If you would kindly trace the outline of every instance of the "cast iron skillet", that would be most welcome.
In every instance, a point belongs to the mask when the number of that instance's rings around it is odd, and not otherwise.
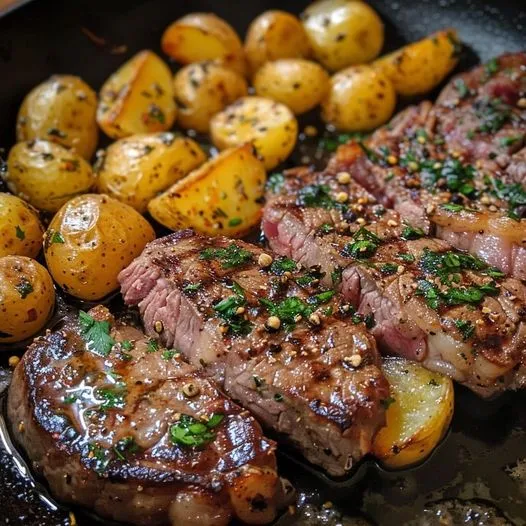
[[[371,461],[364,461],[347,480],[331,480],[287,451],[280,456],[281,473],[292,480],[302,495],[302,502],[311,502],[315,505],[330,501],[335,505],[318,512],[307,505],[294,516],[286,515],[280,519],[279,524],[311,524],[309,517],[316,519],[312,524],[379,524],[383,525],[416,524],[440,524],[439,516],[450,513],[454,524],[509,524],[526,525],[526,393],[509,393],[493,401],[483,401],[457,386],[455,414],[452,430],[430,459],[420,466],[400,472],[387,472]],[[212,11],[229,21],[242,35],[252,19],[265,9],[278,8],[297,13],[309,2],[294,0],[37,0],[0,19],[0,148],[8,148],[13,144],[16,113],[23,96],[33,87],[54,73],[78,74],[96,89],[126,58],[147,47],[160,53],[159,42],[163,29],[173,20],[190,11]],[[385,22],[387,33],[385,51],[418,39],[439,28],[454,26],[467,46],[459,68],[464,69],[502,53],[526,48],[526,6],[524,0],[500,0],[489,2],[470,0],[422,0],[418,1],[370,0]],[[0,523],[52,526],[72,524],[68,509],[54,506],[48,499],[44,486],[24,475],[28,470],[22,458],[13,451],[0,415]],[[75,509],[78,525],[92,525],[95,519]],[[4,349],[0,362],[4,364],[11,350]],[[101,38],[97,44],[87,36],[88,32]],[[5,381],[0,367],[0,395]],[[339,512],[349,517],[341,519]]]

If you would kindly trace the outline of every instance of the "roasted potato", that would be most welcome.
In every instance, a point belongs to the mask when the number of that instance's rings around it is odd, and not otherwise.
[[[330,84],[329,75],[321,66],[314,62],[302,59],[283,59],[272,62],[268,62],[260,68],[254,77],[253,83],[257,95],[269,98],[282,103],[289,107],[296,114],[305,113],[320,104],[329,90]]]
[[[156,54],[151,51],[146,50],[138,53],[123,65],[107,79],[100,91],[100,100],[97,112],[97,121],[104,132],[110,137],[116,139],[139,133],[149,133],[169,130],[175,122],[177,111],[174,99],[172,76],[170,69]]]
[[[244,44],[245,54],[250,72],[254,74],[264,63],[284,58],[308,58],[312,52],[309,40],[303,26],[298,18],[288,12],[277,10],[271,10],[263,13],[253,20],[249,27]]]
[[[234,29],[224,20],[211,13],[191,13],[173,22],[165,31],[162,37],[161,44],[163,52],[176,61],[185,64],[196,62],[215,60],[219,64],[235,70],[243,76],[246,72],[246,63],[241,41]]]
[[[94,194],[85,194],[71,200],[63,206],[50,223],[44,239],[44,253],[48,268],[56,283],[71,295],[84,300],[99,300],[117,288],[117,276],[132,260],[140,254],[147,243],[155,238],[154,231],[148,222],[130,206],[104,195]]]
[[[314,53],[315,58],[331,71],[337,71],[351,65],[367,63],[377,57],[382,48],[384,40],[384,26],[376,12],[367,4],[358,0],[320,0],[310,5],[301,16],[305,30],[310,40]]]
[[[422,40],[408,45],[375,61],[372,65],[391,79],[396,90],[400,95],[411,96],[425,93],[430,91],[440,83],[458,64],[460,44],[456,31],[449,29],[434,34]]]
[[[387,423],[376,435],[373,444],[373,454],[387,466],[393,468],[402,468],[421,461],[429,455],[445,434],[451,421],[454,405],[454,392],[452,380],[440,374],[431,372],[420,365],[401,358],[385,358],[382,370],[390,384],[391,396],[386,403],[388,407],[386,415]]]
[[[295,146],[298,132],[298,124],[293,114],[285,105],[266,98],[249,96],[240,99],[212,118],[210,130],[212,141],[217,148],[222,149],[234,147],[249,142],[253,144],[266,169],[270,170],[287,158]]]
[[[110,145],[98,164],[97,173],[97,187],[99,192],[107,194],[131,206],[141,213],[145,213],[148,202],[159,193],[200,165],[206,160],[206,155],[195,141],[189,138],[177,137],[172,132],[163,132],[156,134],[136,135],[119,140]]]
[[[176,183],[164,193],[150,201],[148,209],[153,218],[166,227],[175,230],[189,227],[208,235],[224,235],[232,237],[241,237],[260,221],[261,213],[261,201],[264,191],[266,174],[263,164],[255,155],[253,147],[248,143],[239,147],[225,151]]]
[[[16,128],[18,142],[36,139],[43,139],[61,144],[88,160],[93,156],[98,143],[98,127],[96,121],[97,95],[83,80],[78,77],[70,75],[53,75],[49,79],[35,87],[25,98],[19,110]]]
[[[80,156],[58,144],[43,140],[35,140],[17,143],[9,152],[7,163],[7,172],[4,177],[8,187],[12,192],[40,210],[54,212],[73,196],[87,192],[94,185],[95,179],[91,166]]]
[[[37,333],[44,325],[52,314],[55,302],[55,293],[52,280],[47,270],[33,259],[23,256],[5,256],[0,258],[0,344],[4,343],[21,341]]]
[[[185,129],[193,129],[203,133],[208,132],[211,118],[217,113],[236,100],[246,95],[248,88],[245,78],[233,70],[210,62],[199,62],[184,67],[175,75],[174,86],[176,101],[178,108],[178,124]]]
[[[396,93],[390,80],[380,72],[375,70],[369,66],[352,66],[334,75],[331,79],[331,87],[328,95],[322,104],[322,119],[342,131],[356,132],[371,130],[387,122],[392,115],[396,104]]]
[[[0,257],[11,255],[17,255],[35,258],[40,251],[42,244],[42,237],[44,230],[39,218],[37,211],[24,201],[16,196],[6,193],[0,193]]]

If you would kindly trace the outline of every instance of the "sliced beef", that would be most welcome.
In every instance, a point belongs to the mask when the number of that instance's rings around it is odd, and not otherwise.
[[[61,500],[89,507],[102,516],[139,525],[192,524],[227,525],[234,516],[253,525],[272,521],[283,492],[276,470],[275,444],[263,437],[260,426],[249,414],[227,398],[198,370],[182,360],[180,354],[163,349],[132,326],[116,323],[105,307],[97,307],[79,319],[69,318],[61,329],[36,339],[17,366],[9,392],[8,413],[15,439],[24,449],[36,468],[47,480],[53,493]]]
[[[378,130],[362,145],[352,144],[341,147],[331,162],[331,171],[346,171],[384,204],[397,210],[405,221],[447,241],[457,248],[476,254],[488,263],[519,279],[526,279],[526,168],[524,143],[526,134],[526,53],[503,56],[455,79],[446,87],[437,105],[425,102],[405,110],[388,125]]]
[[[312,173],[307,170],[296,170],[286,174],[285,184],[276,195],[269,193],[263,219],[263,230],[272,249],[305,265],[318,264],[325,275],[325,284],[337,287],[360,315],[374,314],[375,322],[373,333],[383,349],[421,362],[427,367],[447,374],[484,396],[503,390],[512,384],[526,344],[526,289],[518,279],[504,279],[504,274],[495,268],[487,266],[480,258],[454,250],[447,242],[424,236],[424,231],[406,224],[394,210],[388,210],[345,173],[332,172],[330,167],[324,173]]]
[[[119,275],[123,296],[127,305],[138,305],[147,333],[160,337],[166,346],[179,349],[194,364],[213,369],[228,394],[252,411],[263,424],[297,447],[309,461],[322,467],[333,475],[345,475],[355,462],[370,450],[372,437],[384,420],[382,401],[389,396],[388,385],[379,368],[379,357],[374,340],[358,316],[349,324],[352,311],[348,305],[339,303],[334,292],[319,286],[324,277],[317,265],[301,270],[289,259],[272,260],[261,249],[243,242],[219,238],[205,238],[187,230],[150,242],[141,256]]]

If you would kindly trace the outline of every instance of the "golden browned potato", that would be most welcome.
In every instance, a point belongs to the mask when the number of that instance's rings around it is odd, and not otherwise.
[[[422,94],[430,91],[440,83],[457,65],[459,58],[459,49],[461,45],[455,30],[449,29],[434,34],[422,40],[408,45],[375,61],[372,65],[391,79],[397,93],[406,96]]]
[[[396,93],[390,80],[380,72],[375,70],[369,66],[352,66],[334,75],[331,80],[331,87],[328,95],[322,104],[322,117],[324,121],[335,126],[338,130],[354,132],[371,130],[387,122],[392,115],[396,104]]]
[[[6,193],[0,193],[0,257],[11,255],[17,255],[35,258],[40,251],[42,244],[42,235],[44,231],[38,215],[37,211],[24,201],[16,196]]]
[[[254,77],[253,83],[257,95],[269,98],[282,103],[289,107],[296,114],[302,114],[312,109],[322,101],[328,92],[330,87],[329,75],[321,66],[314,62],[302,59],[282,59],[272,62],[268,62],[259,69]]]
[[[266,169],[270,170],[286,159],[292,151],[296,143],[298,131],[298,125],[293,113],[284,105],[267,98],[250,96],[238,100],[221,112],[215,115],[211,122],[211,138],[215,146],[222,150],[251,142],[254,146]]]
[[[303,26],[298,18],[288,12],[277,10],[270,10],[263,13],[253,20],[249,27],[245,40],[244,49],[250,71],[253,75],[264,63],[284,58],[308,58],[312,52],[309,40]]]
[[[303,24],[314,51],[315,58],[331,71],[337,71],[351,65],[366,63],[377,57],[382,48],[384,40],[384,26],[376,12],[367,4],[358,0],[320,0],[310,5],[302,15]]]
[[[86,300],[99,300],[117,288],[117,276],[131,261],[141,253],[146,244],[155,238],[154,231],[148,222],[139,213],[129,206],[105,195],[93,194],[85,194],[71,200],[62,207],[52,220],[45,235],[44,252],[48,268],[56,283],[68,293],[78,298]]]
[[[55,301],[55,293],[52,280],[47,270],[33,259],[23,256],[5,256],[0,258],[0,344],[4,343],[21,341],[37,333],[45,324],[52,314]]]
[[[391,396],[386,402],[388,406],[386,415],[387,423],[376,435],[373,444],[373,454],[390,468],[403,468],[424,460],[433,450],[447,431],[453,414],[454,400],[454,392],[452,380],[440,374],[431,372],[420,365],[401,358],[385,358],[382,370],[390,384]]]
[[[208,235],[226,235],[232,237],[241,237],[260,221],[261,213],[261,201],[264,191],[266,174],[264,166],[256,156],[252,145],[247,144],[225,151],[176,183],[164,193],[150,201],[148,209],[153,218],[166,227],[175,230],[189,227]]]
[[[95,177],[89,164],[80,156],[58,144],[43,140],[35,140],[17,143],[9,152],[7,163],[8,170],[4,178],[8,187],[11,191],[37,208],[44,211],[55,212],[67,201],[73,196],[87,192],[94,185]]]
[[[247,84],[245,78],[235,71],[212,62],[201,62],[191,64],[179,70],[174,79],[175,96],[178,107],[178,123],[182,128],[195,130],[203,133],[208,132],[211,118],[217,113],[239,98],[247,95]]]
[[[155,134],[136,135],[116,141],[109,146],[98,167],[97,187],[99,192],[107,194],[131,206],[141,213],[145,213],[148,202],[159,193],[200,165],[206,160],[206,155],[195,141],[189,138],[177,137],[172,132],[164,132]]]
[[[84,158],[89,160],[95,151],[98,139],[98,129],[96,121],[97,99],[96,93],[81,78],[70,75],[53,75],[49,79],[35,87],[25,98],[20,108],[17,120],[17,141],[26,141],[36,139],[43,139],[58,143],[71,149]]]
[[[151,51],[145,50],[135,55],[107,79],[100,91],[100,100],[97,112],[97,121],[104,132],[111,138],[120,138],[139,133],[149,133],[170,130],[176,118],[177,111],[174,99],[172,76],[170,69],[156,54]]]
[[[244,75],[246,71],[246,63],[240,38],[232,27],[224,20],[211,13],[191,13],[173,22],[164,32],[161,43],[162,50],[171,58],[183,64],[188,64],[196,62],[215,60],[220,64],[233,69]]]

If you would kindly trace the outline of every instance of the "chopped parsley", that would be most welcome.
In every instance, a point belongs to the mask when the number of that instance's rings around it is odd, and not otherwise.
[[[93,468],[96,473],[100,474],[104,473],[111,459],[109,450],[108,450],[97,444],[90,443],[88,446],[88,452],[89,450],[88,458],[93,461]]]
[[[341,255],[358,259],[366,259],[371,257],[375,254],[377,249],[381,242],[380,238],[362,226],[362,227],[352,235],[353,241],[347,244],[343,250]]]
[[[120,346],[122,350],[127,351],[132,350],[134,346],[134,344],[129,340],[124,340],[120,342]]]
[[[18,224],[15,228],[16,235],[17,239],[22,240],[26,239],[25,238],[25,233],[19,225]]]
[[[486,177],[485,180],[486,184],[490,185],[489,188],[491,193],[500,199],[506,202],[508,207],[508,216],[517,220],[521,218],[520,208],[526,206],[526,191],[521,183],[505,183],[498,179],[490,177]]]
[[[135,453],[139,448],[135,441],[133,437],[127,436],[118,441],[113,448],[113,450],[117,458],[121,461],[126,461],[126,455]]]
[[[146,352],[149,353],[153,353],[159,350],[159,344],[157,340],[153,338],[150,338],[147,343],[147,347]]]
[[[102,357],[108,356],[112,348],[115,344],[115,340],[111,337],[110,332],[111,327],[109,321],[98,321],[85,312],[83,311],[79,311],[79,323],[81,336],[86,343],[87,350]]]
[[[380,266],[379,269],[382,274],[388,276],[396,273],[399,266],[393,263],[385,263]]]
[[[251,253],[233,242],[226,248],[213,248],[211,247],[203,250],[200,254],[200,259],[207,260],[219,260],[223,269],[231,269],[252,261],[253,257]]]
[[[499,66],[498,62],[496,58],[493,58],[484,65],[484,67],[485,73],[488,78],[494,75],[498,72],[499,68]]]
[[[407,263],[412,263],[415,261],[415,257],[413,254],[407,253],[399,253],[395,255],[397,256],[396,257],[402,261],[406,262]]]
[[[108,409],[119,408],[123,408],[125,404],[125,399],[126,391],[125,386],[120,383],[114,388],[100,388],[96,390],[96,396],[100,399],[101,403],[99,407],[102,411],[106,411]]]
[[[432,160],[425,161],[420,164],[422,172],[422,183],[425,188],[429,189],[434,188],[439,182],[441,187],[446,187],[449,191],[460,193],[468,197],[474,196],[475,192],[474,182],[475,168],[469,164],[463,164],[457,159],[450,158],[439,164]]]
[[[464,341],[465,341],[471,338],[475,331],[475,326],[468,321],[460,319],[456,319],[454,322],[457,328],[462,336]]]
[[[312,267],[309,271],[300,276],[295,279],[296,283],[302,287],[309,287],[315,284],[320,282],[319,281],[325,274],[321,272],[318,267]]]
[[[324,223],[319,227],[318,232],[322,234],[327,234],[331,233],[334,229],[334,227],[330,224],[328,223]]]
[[[458,95],[460,99],[463,99],[470,95],[471,93],[469,89],[463,79],[456,79],[454,82],[454,86],[457,91]]]
[[[403,229],[401,234],[401,238],[405,240],[415,240],[420,238],[424,236],[425,232],[420,228],[411,226],[412,225],[405,225]]]
[[[279,318],[285,330],[290,331],[295,327],[295,324],[298,317],[308,317],[313,312],[314,308],[310,306],[299,298],[294,296],[290,296],[278,302],[274,302],[264,298],[260,298],[260,303],[270,314]]]
[[[164,360],[170,360],[180,353],[175,350],[164,350],[161,354],[161,358]]]
[[[73,394],[69,394],[64,397],[64,403],[70,405],[76,402],[77,398],[77,396]]]
[[[336,292],[332,290],[328,290],[311,296],[307,300],[307,304],[313,305],[317,307],[330,301],[336,293]]]
[[[199,448],[204,446],[213,441],[216,437],[214,430],[224,419],[224,414],[213,414],[207,422],[203,422],[189,415],[183,414],[177,423],[170,426],[170,438],[173,444],[180,446]]]
[[[274,173],[269,176],[266,185],[266,189],[270,191],[275,194],[279,192],[285,183],[285,178],[283,173]]]
[[[243,291],[237,283],[233,283],[233,288],[236,293],[236,295],[223,299],[213,306],[213,308],[217,315],[224,323],[228,330],[227,332],[236,335],[247,335],[252,331],[253,325],[250,321],[245,318],[243,313],[238,313],[238,309],[245,306],[246,302]]]
[[[242,219],[238,217],[234,217],[236,218],[231,218],[228,223],[228,226],[233,227],[240,225],[242,223]]]
[[[64,244],[65,240],[61,233],[57,231],[51,230],[48,232],[47,239],[49,244]]]
[[[298,192],[297,203],[298,206],[311,207],[317,207],[326,209],[330,209],[334,208],[342,210],[346,210],[348,206],[337,202],[331,197],[329,185],[306,185]]]
[[[493,99],[486,99],[476,103],[476,116],[481,119],[481,123],[476,130],[485,133],[497,133],[510,119],[512,115],[510,106],[501,101],[498,97]]]
[[[331,273],[331,278],[333,286],[338,285],[342,280],[343,269],[342,268],[338,266]]]
[[[186,293],[193,293],[197,291],[201,288],[202,284],[199,282],[195,282],[197,283],[190,283],[183,286],[182,290]]]
[[[33,287],[31,283],[27,278],[23,277],[20,281],[15,287],[17,291],[20,295],[22,299],[24,299],[30,294],[34,291]]]
[[[297,268],[296,262],[289,258],[285,257],[277,257],[272,263],[270,267],[271,272],[276,275],[282,275],[286,272],[294,272]]]
[[[504,147],[508,147],[511,146],[520,141],[522,141],[523,137],[523,135],[516,135],[518,136],[513,136],[503,137],[499,138],[499,145]]]

